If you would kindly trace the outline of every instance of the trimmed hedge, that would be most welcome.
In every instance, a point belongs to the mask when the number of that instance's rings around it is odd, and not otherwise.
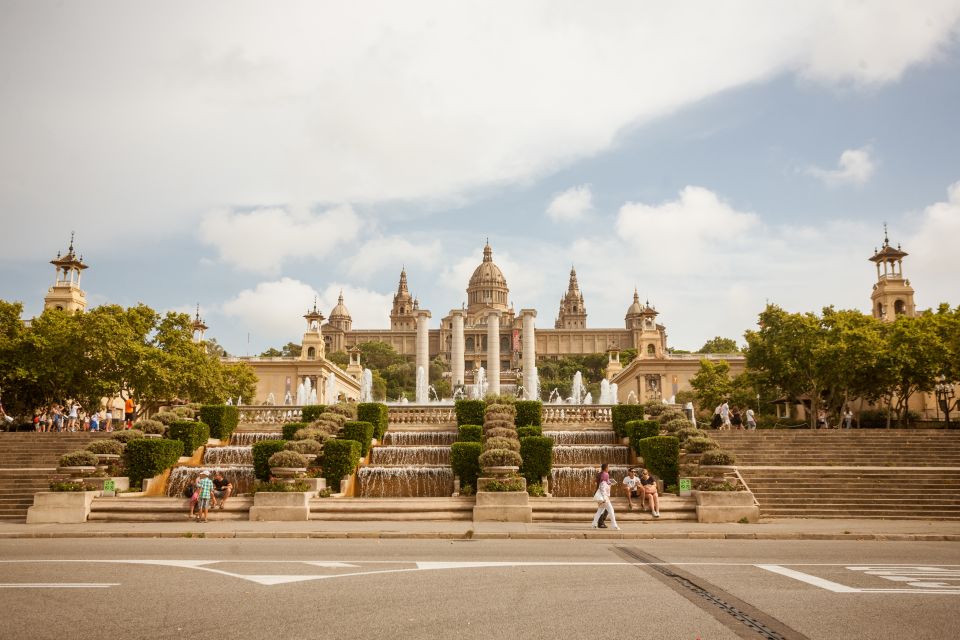
[[[700,461],[700,465],[731,465],[735,463],[735,457],[728,452],[717,449],[709,449],[702,454]]]
[[[357,405],[357,420],[361,422],[370,422],[374,427],[374,433],[373,437],[380,441],[382,440],[388,428],[388,409],[386,405],[382,403],[361,403]]]
[[[522,459],[519,452],[512,451],[507,449],[489,449],[480,454],[479,460],[481,467],[489,467],[512,466],[520,467],[522,463]]]
[[[627,422],[638,420],[644,420],[644,405],[640,404],[634,405],[615,405],[611,408],[612,420],[612,428],[619,438],[630,436],[627,426]]]
[[[252,449],[252,455],[255,475],[258,480],[268,481],[271,475],[268,460],[275,453],[284,449],[286,442],[283,440],[263,440],[253,444]]]
[[[134,439],[127,444],[124,454],[127,470],[132,488],[140,488],[145,478],[151,478],[176,464],[182,452],[182,442],[166,439]]]
[[[458,426],[463,425],[475,425],[484,423],[485,405],[484,401],[480,400],[457,400],[455,403],[455,410]]]
[[[477,478],[480,472],[479,455],[480,457],[482,447],[480,442],[469,441],[467,442],[456,442],[451,447],[450,459],[452,468],[455,475],[459,476],[461,488],[468,484],[476,489]]]
[[[543,435],[542,431],[542,427],[538,425],[530,425],[516,428],[518,438],[522,439],[526,437],[539,436]]]
[[[308,422],[292,422],[291,423],[287,423],[282,426],[282,435],[284,440],[295,440],[294,435],[298,430],[310,427]]]
[[[273,454],[269,457],[267,462],[271,469],[276,468],[305,468],[307,465],[307,460],[303,455],[298,452],[284,449]]]
[[[635,452],[639,455],[640,453],[638,444],[640,440],[647,438],[654,437],[659,435],[660,428],[657,422],[650,420],[632,420],[627,423],[626,427],[630,438],[630,445]]]
[[[361,447],[361,457],[365,457],[370,449],[374,431],[374,425],[369,422],[363,421],[349,421],[344,424],[338,438],[344,440],[352,440],[360,443]]]
[[[516,423],[522,425],[541,426],[543,417],[543,407],[542,402],[535,400],[519,400],[515,403],[516,413]]]
[[[172,440],[177,440],[181,442],[183,446],[183,451],[182,455],[190,457],[197,448],[206,444],[210,436],[210,431],[209,426],[202,422],[184,421],[177,421],[171,423],[168,428],[167,437]]]
[[[528,484],[540,483],[544,476],[550,476],[552,465],[553,439],[549,437],[539,436],[521,437],[520,453],[523,461],[520,468],[520,474],[526,478]]]
[[[86,450],[96,454],[101,454],[122,455],[126,446],[117,440],[109,439],[98,439],[93,441],[86,446]]]
[[[301,420],[304,422],[312,422],[317,419],[320,415],[326,411],[326,405],[306,405],[302,407],[302,415]]]
[[[78,450],[61,455],[59,459],[59,465],[64,467],[73,466],[96,466],[98,463],[98,459],[95,453],[85,450]]]
[[[138,429],[126,429],[124,430],[116,431],[111,434],[111,439],[124,443],[128,443],[133,440],[144,438],[144,432]]]
[[[458,429],[458,442],[482,442],[482,435],[483,427],[480,425],[461,425]]]
[[[689,453],[702,453],[714,449],[718,449],[718,443],[707,437],[689,437],[683,444],[683,449]]]
[[[238,425],[239,421],[239,407],[230,405],[205,405],[200,408],[199,414],[201,422],[210,426],[210,436],[222,440],[228,440]]]
[[[353,473],[360,459],[361,444],[353,440],[330,440],[323,444],[322,460],[321,464],[324,478],[333,491],[339,492],[340,482],[343,478]]]
[[[679,454],[680,450],[679,439],[672,436],[656,436],[638,440],[638,452],[643,458],[645,467],[655,476],[663,480],[665,486],[678,485],[679,465]]]

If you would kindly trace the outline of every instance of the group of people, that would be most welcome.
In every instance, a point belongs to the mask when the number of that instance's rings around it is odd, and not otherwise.
[[[753,409],[747,408],[742,414],[739,407],[730,407],[728,401],[724,400],[721,404],[716,407],[714,413],[711,423],[711,428],[722,430],[730,430],[734,429],[739,430],[755,430],[757,427],[756,417]]]
[[[113,408],[109,405],[102,409],[88,411],[77,402],[71,402],[64,405],[55,403],[33,415],[34,430],[38,432],[46,432],[113,431],[115,424]],[[128,429],[132,427],[135,418],[136,402],[131,397],[125,401],[122,428]],[[121,416],[117,416],[118,423]]]
[[[835,428],[840,428],[849,429],[853,428],[854,415],[852,411],[849,407],[846,407],[839,417],[840,418]],[[825,409],[820,409],[817,414],[816,429],[827,429],[831,427],[828,421],[828,415]]]
[[[204,523],[208,521],[208,513],[211,508],[218,508],[222,510],[226,501],[230,496],[233,490],[233,485],[220,471],[216,472],[211,480],[209,471],[204,470],[191,479],[184,491],[184,496],[190,500],[189,520],[196,518],[198,522]]]
[[[660,518],[659,507],[659,499],[656,479],[644,467],[638,476],[635,468],[630,468],[627,475],[622,482],[630,511],[634,510],[634,497],[640,501],[640,510],[644,512],[649,501],[651,515],[655,518]],[[600,471],[597,475],[597,490],[594,497],[598,504],[598,508],[592,523],[592,528],[608,528],[604,521],[609,517],[612,529],[619,530],[616,520],[615,512],[611,500],[611,490],[616,483],[610,479],[608,463],[602,463]]]

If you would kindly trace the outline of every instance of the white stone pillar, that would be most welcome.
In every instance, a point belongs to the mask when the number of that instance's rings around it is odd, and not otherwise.
[[[501,312],[497,310],[491,310],[488,312],[487,327],[487,365],[486,375],[488,383],[488,394],[500,395],[500,318]]]
[[[427,384],[429,384],[429,324],[428,322],[431,317],[430,311],[424,310],[416,310],[416,365],[417,369],[423,367]]]
[[[528,400],[538,400],[536,386],[536,362],[535,339],[535,320],[537,313],[535,309],[522,309],[520,313],[522,321],[522,361],[524,396]]]
[[[464,325],[465,311],[461,309],[455,309],[450,312],[452,324],[451,367],[451,382],[452,390],[456,390],[457,386],[465,383],[465,346]]]

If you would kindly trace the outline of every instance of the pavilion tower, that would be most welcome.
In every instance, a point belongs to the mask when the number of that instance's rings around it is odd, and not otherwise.
[[[391,330],[399,330],[412,331],[416,329],[416,319],[414,315],[415,306],[413,298],[409,292],[405,267],[401,272],[397,293],[393,296],[393,304],[390,316]]]
[[[890,245],[886,225],[884,225],[884,241],[880,250],[868,259],[876,264],[878,281],[873,286],[871,297],[872,316],[885,321],[893,321],[898,317],[904,315],[911,317],[916,315],[914,299],[914,291],[909,280],[904,278],[902,270],[902,259],[908,255],[898,244],[896,248]]]
[[[204,340],[205,332],[209,327],[204,322],[200,316],[199,311],[199,303],[198,303],[194,320],[191,324],[193,339],[194,343],[202,343]]]
[[[315,298],[312,310],[310,310],[303,316],[307,323],[307,329],[303,336],[302,343],[302,348],[300,358],[302,360],[316,360],[325,357],[325,345],[322,333],[321,326],[324,316],[318,309],[316,300]]]
[[[54,285],[49,289],[44,301],[44,310],[53,309],[71,312],[83,312],[86,307],[86,300],[85,293],[80,287],[81,272],[89,267],[82,262],[82,255],[78,258],[74,249],[74,234],[71,233],[70,244],[66,255],[61,256],[60,251],[54,260],[49,261],[55,266],[56,273]]]
[[[579,288],[575,268],[571,268],[567,292],[561,300],[559,314],[555,324],[555,329],[585,329],[587,315],[582,294]]]

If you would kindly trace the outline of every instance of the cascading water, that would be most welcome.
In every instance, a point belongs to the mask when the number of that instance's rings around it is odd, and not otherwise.
[[[338,400],[337,388],[335,375],[331,374],[326,380],[325,401],[328,404],[335,404]]]
[[[366,367],[362,372],[361,379],[360,402],[368,403],[373,401],[372,392],[372,371]]]
[[[585,393],[585,389],[582,378],[581,372],[577,371],[573,377],[571,388],[571,395],[568,401],[571,404],[578,405],[582,403]]]
[[[618,383],[610,383],[610,400],[609,405],[615,405],[619,404],[618,395]]]
[[[561,395],[558,389],[554,388],[551,392],[548,399],[548,404],[562,404],[563,400]]]
[[[599,465],[595,467],[554,467],[551,472],[550,490],[553,497],[588,497],[593,495],[597,488],[596,475],[600,471]],[[623,478],[627,475],[628,467],[611,465],[608,469],[612,481],[618,484],[622,483]]]
[[[619,445],[567,445],[555,447],[553,458],[554,465],[563,466],[599,465],[604,462],[621,465],[629,463],[627,447]]]
[[[203,464],[208,465],[252,465],[253,463],[251,446],[223,446],[219,447],[207,447],[204,453]]]
[[[555,446],[568,445],[612,445],[616,444],[616,436],[612,431],[606,430],[596,430],[594,431],[544,431],[543,435],[554,440]]]
[[[423,366],[417,366],[416,377],[415,400],[416,404],[426,404],[428,400],[428,395],[426,371]]]
[[[454,432],[418,431],[388,431],[384,434],[383,446],[448,446],[456,442],[458,433]]]
[[[255,477],[252,465],[229,466],[215,465],[204,465],[202,466],[177,466],[171,470],[167,486],[167,495],[171,497],[181,497],[189,481],[196,478],[201,471],[209,471],[211,476],[219,470],[233,485],[233,494],[248,493],[253,488]]]
[[[277,432],[235,432],[231,435],[230,442],[230,446],[251,446],[256,442],[267,440],[282,439],[281,433]]]
[[[483,399],[486,395],[488,386],[486,378],[486,373],[484,367],[480,367],[477,371],[473,387],[472,399]]]
[[[371,466],[411,466],[415,465],[436,466],[446,466],[450,464],[450,446],[379,446],[372,449]]]
[[[450,465],[450,445],[457,440],[457,431],[388,431],[384,437],[382,445],[375,446],[371,453],[371,463],[358,471],[359,495],[366,497],[443,497],[452,495],[454,475]]]

